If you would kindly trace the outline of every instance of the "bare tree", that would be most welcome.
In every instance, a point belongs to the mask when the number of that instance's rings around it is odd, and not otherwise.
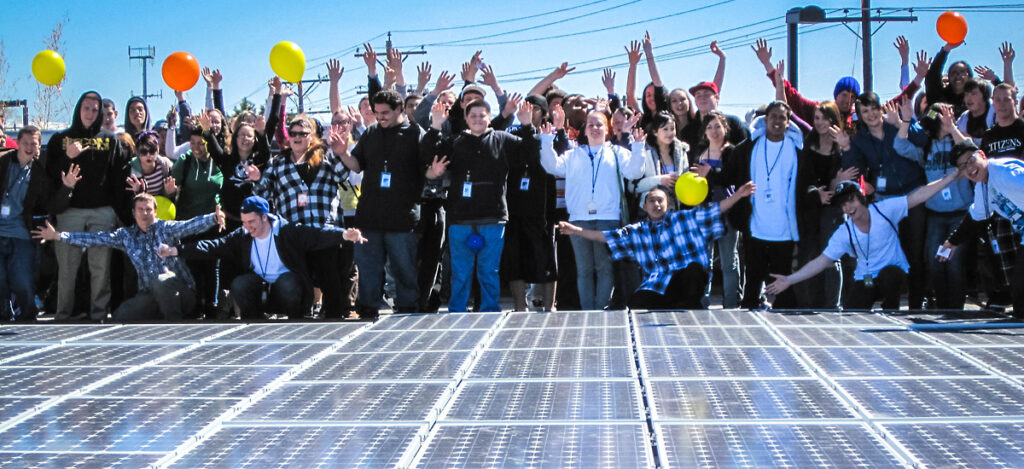
[[[5,87],[5,79],[7,78],[9,70],[9,64],[6,60],[5,53],[5,44],[3,40],[0,40],[0,90],[6,90],[10,88]],[[3,100],[10,97],[0,96],[0,116],[4,117],[3,121],[6,122],[6,116],[7,108]],[[4,129],[0,129],[1,132]]]
[[[35,113],[34,124],[43,129],[48,129],[54,121],[60,117],[66,116],[71,104],[62,95],[63,82],[55,86],[47,86],[37,83],[37,95],[34,105]],[[56,24],[49,37],[43,41],[46,49],[54,51],[64,57],[65,42],[62,38],[63,27],[70,19],[66,17]]]

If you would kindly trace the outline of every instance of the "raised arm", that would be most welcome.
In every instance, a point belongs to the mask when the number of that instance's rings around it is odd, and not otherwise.
[[[565,177],[566,173],[566,163],[567,157],[556,154],[554,147],[554,143],[553,126],[549,123],[544,123],[540,129],[540,134],[538,137],[541,143],[540,148],[540,158],[541,164],[545,171],[550,174],[557,177]]]
[[[661,87],[663,84],[659,73],[657,67],[653,51],[653,47],[649,32],[645,32],[645,36],[643,40],[643,47],[645,55],[647,59],[647,63],[652,82],[655,87]]]
[[[893,45],[897,50],[901,59],[900,78],[899,87],[901,90],[906,88],[910,82],[910,73],[909,60],[910,48],[909,43],[903,35],[898,36]]]
[[[960,177],[960,171],[956,171],[948,174],[941,179],[932,182],[925,186],[919,188],[910,193],[907,197],[908,203],[908,208],[912,208],[925,202],[932,197],[948,186],[953,182]]]
[[[400,91],[401,95],[405,97],[407,89],[403,69],[403,60],[401,52],[394,48],[392,48],[387,51],[388,65],[394,75],[396,89]]]
[[[417,86],[415,92],[422,97],[426,91],[426,89],[431,77],[431,67],[430,63],[425,61],[417,68]]]
[[[1000,48],[1000,53],[1003,63],[1003,76],[1004,82],[1010,84],[1011,86],[1015,86],[1015,82],[1013,72],[1013,61],[1015,57],[1015,52],[1010,42],[1003,42]]]
[[[527,95],[534,94],[544,95],[544,94],[557,80],[562,78],[569,73],[576,69],[573,67],[569,67],[568,62],[564,62],[553,71],[534,86]]]
[[[344,72],[344,68],[340,66],[340,62],[336,59],[331,59],[327,61],[327,66],[329,77],[329,90],[330,110],[332,115],[341,111],[341,100],[339,90],[339,84]]]
[[[629,65],[627,75],[626,88],[625,95],[627,107],[634,109],[639,109],[636,97],[636,69],[641,57],[641,44],[637,41],[633,41],[626,47],[627,57]]]
[[[713,41],[710,46],[711,52],[719,58],[715,76],[713,81],[719,89],[719,94],[723,88],[724,78],[726,66],[726,54],[718,45],[717,41]]]

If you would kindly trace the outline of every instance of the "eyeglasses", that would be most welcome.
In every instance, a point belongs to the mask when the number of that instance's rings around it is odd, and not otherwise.
[[[290,138],[291,137],[297,137],[304,138],[309,136],[311,132],[303,131],[289,131]]]
[[[963,162],[957,165],[958,170],[964,171],[971,163],[979,157],[980,152],[975,152]]]

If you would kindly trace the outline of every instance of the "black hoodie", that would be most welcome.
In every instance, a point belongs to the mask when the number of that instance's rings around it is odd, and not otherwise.
[[[87,99],[95,99],[99,104],[102,99],[98,92],[88,91],[81,96],[75,107],[71,127],[52,136],[47,145],[47,174],[57,184],[61,183],[61,174],[69,169],[72,163],[79,165],[81,178],[71,195],[70,208],[96,208],[109,206],[114,208],[128,225],[132,222],[131,218],[124,220],[126,212],[124,208],[128,206],[128,191],[124,190],[126,177],[130,174],[130,156],[125,148],[116,137],[105,133],[101,134],[102,114],[98,113],[95,121],[88,127],[81,121],[81,110],[83,101]],[[73,160],[66,155],[67,144],[77,141],[89,147]]]
[[[146,101],[140,97],[131,97],[125,106],[124,115],[124,122],[123,127],[125,132],[132,136],[133,139],[137,140],[139,134],[150,129],[151,124],[150,113]],[[133,102],[138,102],[142,103],[146,116],[142,128],[136,128],[130,119],[130,108]]]

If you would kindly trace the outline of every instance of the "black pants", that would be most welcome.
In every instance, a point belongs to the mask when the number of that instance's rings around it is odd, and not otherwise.
[[[686,268],[675,271],[664,295],[648,290],[638,290],[631,295],[629,306],[633,309],[643,309],[654,310],[659,309],[690,310],[703,309],[702,301],[709,278],[708,272],[700,265],[696,263],[691,263]]]
[[[417,230],[420,234],[417,264],[417,280],[419,291],[419,295],[417,308],[419,312],[437,312],[441,304],[441,298],[442,280],[440,275],[443,251],[446,251],[444,242],[446,233],[445,224],[445,213],[442,199],[427,199],[421,206],[421,216]]]
[[[921,309],[925,296],[927,285],[927,269],[925,247],[927,216],[927,208],[922,204],[909,210],[908,216],[898,223],[900,243],[909,263],[910,269],[907,275],[908,291],[908,303],[910,309]],[[934,256],[934,252],[928,254]]]
[[[744,260],[746,267],[746,278],[741,308],[746,309],[755,309],[759,307],[762,301],[762,290],[764,284],[773,282],[770,274],[788,275],[792,273],[793,253],[795,243],[791,241],[777,242],[765,241],[749,236],[745,238],[744,251]],[[788,289],[777,296],[772,307],[776,309],[797,308],[796,299],[792,289]]]
[[[331,247],[330,248],[312,251],[307,254],[307,260],[312,274],[314,286],[320,288],[322,295],[322,308],[321,312],[323,317],[335,319],[345,317],[354,305],[347,304],[348,296],[343,284],[343,273],[342,258],[342,247]]]
[[[310,307],[312,293],[303,283],[299,276],[292,272],[288,272],[278,277],[276,281],[270,286],[266,305],[271,313],[286,314],[290,320],[302,320]],[[231,298],[239,308],[243,319],[263,319],[262,313],[264,305],[262,299],[264,280],[252,271],[238,276],[233,280],[231,288]]]
[[[217,311],[220,280],[220,269],[218,260],[197,259],[188,259],[185,263],[192,274],[195,284],[195,301],[193,310],[182,312],[184,319],[200,319],[204,317],[213,318],[217,316]],[[182,240],[182,244],[195,241],[216,239],[219,234],[218,228],[214,227],[203,233]]]
[[[1018,254],[1013,272],[1012,282],[1013,310],[1013,316],[1016,318],[1024,318],[1024,256]]]
[[[882,299],[882,310],[898,310],[900,306],[900,298],[902,286],[907,276],[899,267],[891,265],[882,269],[873,281],[873,287],[866,286],[863,280],[852,282],[849,297],[844,298],[844,309],[870,310],[878,299]]]

